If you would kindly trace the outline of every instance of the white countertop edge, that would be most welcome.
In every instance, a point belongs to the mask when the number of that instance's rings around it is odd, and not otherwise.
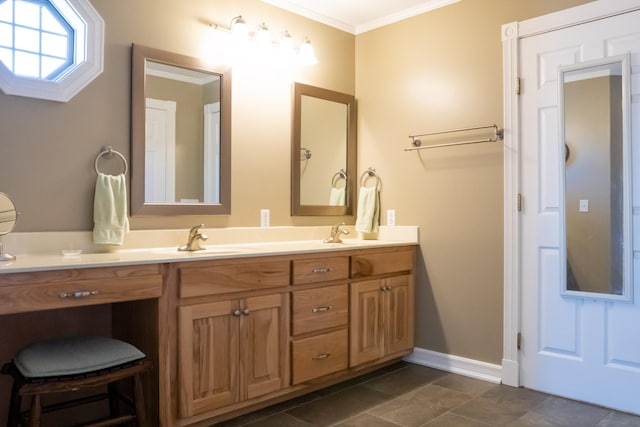
[[[205,245],[209,252],[178,252],[177,246],[125,248],[99,253],[83,253],[78,256],[62,256],[62,249],[51,252],[28,254],[16,254],[16,260],[8,262],[0,262],[0,274],[85,268],[195,261],[218,259],[229,259],[307,253],[315,253],[383,247],[418,245],[418,228],[413,226],[381,227],[377,240],[361,239],[343,239],[344,244],[325,244],[319,239],[236,243]]]

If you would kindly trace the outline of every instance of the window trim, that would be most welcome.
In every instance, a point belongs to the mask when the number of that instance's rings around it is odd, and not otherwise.
[[[54,80],[48,80],[17,76],[0,61],[0,88],[6,94],[63,102],[67,102],[103,72],[104,52],[104,20],[87,0],[47,0],[55,5],[59,3],[67,3],[64,7],[72,7],[79,14],[85,25],[84,31],[74,31],[75,43],[79,46],[84,46],[85,57],[83,61],[63,72]],[[83,32],[85,40],[81,39]]]

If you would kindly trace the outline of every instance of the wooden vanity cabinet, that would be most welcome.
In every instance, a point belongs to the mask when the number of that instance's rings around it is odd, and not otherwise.
[[[405,249],[393,252],[374,252],[351,256],[351,272],[352,278],[372,277],[366,280],[355,280],[351,283],[350,312],[350,341],[349,366],[354,367],[365,363],[392,358],[410,351],[414,345],[414,282],[412,273],[414,253],[413,249]]]
[[[289,285],[290,269],[288,260],[264,261],[257,260],[251,263],[237,261],[184,263],[176,266],[179,290],[177,343],[178,406],[179,417],[186,418],[262,396],[280,390],[288,385],[288,329],[289,296],[286,290]]]

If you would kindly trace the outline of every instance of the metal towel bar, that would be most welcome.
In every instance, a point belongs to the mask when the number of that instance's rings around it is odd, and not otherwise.
[[[427,133],[410,135],[412,147],[403,149],[405,151],[414,151],[423,149],[472,144],[490,142],[495,142],[503,139],[504,130],[499,128],[494,124],[490,125],[456,129],[439,131]],[[484,129],[494,129],[494,136],[483,139],[437,144],[422,146],[422,141],[416,137],[423,136],[430,136],[479,130]]]

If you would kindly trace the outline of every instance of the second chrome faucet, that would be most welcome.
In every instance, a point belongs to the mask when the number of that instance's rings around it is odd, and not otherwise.
[[[178,250],[181,251],[195,251],[204,250],[200,243],[201,241],[205,241],[208,239],[207,235],[203,234],[199,231],[205,224],[200,224],[193,227],[189,230],[188,239],[186,244],[179,247]]]

